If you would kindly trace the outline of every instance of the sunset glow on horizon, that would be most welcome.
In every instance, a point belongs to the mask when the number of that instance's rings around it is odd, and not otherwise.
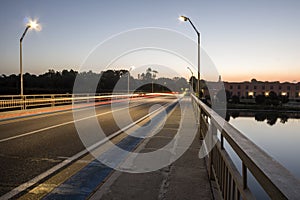
[[[0,39],[0,74],[19,74],[19,60],[18,39],[27,24],[22,23],[23,18],[29,20],[26,16],[38,17],[43,24],[43,31],[38,33],[34,31],[26,36],[24,43],[23,73],[39,74],[47,72],[49,68],[58,71],[65,69],[78,70],[81,65],[92,50],[99,45],[113,36],[132,29],[152,27],[157,27],[174,31],[184,35],[195,42],[195,48],[185,49],[189,54],[195,57],[194,65],[197,66],[197,36],[192,28],[179,22],[178,16],[188,16],[201,33],[201,46],[212,60],[224,81],[249,81],[254,78],[263,81],[300,82],[300,27],[298,26],[300,17],[300,1],[290,1],[286,2],[276,1],[271,3],[258,1],[222,2],[190,1],[188,4],[179,0],[171,1],[143,2],[135,0],[128,2],[96,2],[91,3],[83,2],[75,2],[68,0],[61,2],[44,1],[42,2],[30,0],[24,2],[2,1],[0,9],[0,26],[3,27]],[[181,75],[187,79],[192,74],[186,69],[187,64],[175,64]],[[118,63],[119,68],[128,68],[132,65],[136,65],[135,60],[127,60],[123,63]],[[31,27],[41,31],[41,25],[35,20],[31,20]],[[173,41],[175,48],[184,48],[182,41]],[[117,44],[115,48],[129,44],[131,40],[126,43]],[[157,43],[163,39],[156,35]],[[96,66],[100,66],[104,63],[99,62]],[[114,49],[106,52],[114,53]],[[112,11],[114,11],[113,17],[107,17],[112,15]],[[194,70],[194,75],[198,73]]]
[[[272,81],[287,82],[296,83],[300,82],[299,75],[300,74],[290,74],[287,72],[288,73],[278,74],[266,74],[248,75],[243,75],[245,74],[237,75],[238,74],[232,75],[221,75],[223,81],[232,82],[237,82],[252,81],[250,80],[255,79],[258,81],[265,81],[274,82]]]

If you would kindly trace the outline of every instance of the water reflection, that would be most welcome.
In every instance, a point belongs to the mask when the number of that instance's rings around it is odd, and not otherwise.
[[[228,110],[226,120],[236,128],[259,147],[291,172],[296,178],[300,179],[300,160],[297,158],[300,151],[300,147],[299,143],[300,139],[300,112],[264,111],[246,111]],[[249,175],[249,185],[250,189],[255,195],[256,199],[268,199],[268,197],[251,175]],[[229,154],[241,174],[241,162],[233,152],[229,150]],[[231,148],[225,147],[226,151]]]
[[[244,111],[232,110],[228,110],[226,116],[226,121],[230,122],[230,118],[234,118],[233,119],[240,117],[254,117],[255,120],[259,122],[264,122],[264,120],[267,124],[272,126],[276,124],[278,121],[283,124],[287,122],[289,118],[298,119],[300,119],[300,112],[287,112],[267,111]]]

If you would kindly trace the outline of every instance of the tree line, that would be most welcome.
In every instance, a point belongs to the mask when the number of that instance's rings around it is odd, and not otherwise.
[[[127,92],[128,88],[128,78],[129,80],[129,89],[138,92],[166,92],[168,91],[179,92],[189,87],[187,80],[181,77],[167,78],[156,78],[158,72],[149,68],[148,68],[145,73],[142,73],[138,80],[131,76],[129,76],[128,70],[108,70],[97,73],[92,71],[84,72],[79,72],[72,70],[68,70],[56,71],[52,69],[48,70],[45,74],[38,75],[27,73],[23,74],[24,94],[54,94],[73,93],[73,88],[75,80],[80,81],[80,88],[76,88],[76,92],[89,93],[109,93],[114,91],[116,84],[118,92]],[[4,74],[0,76],[0,95],[16,95],[20,93],[20,75],[13,74],[8,76]],[[94,83],[98,83],[95,88]]]

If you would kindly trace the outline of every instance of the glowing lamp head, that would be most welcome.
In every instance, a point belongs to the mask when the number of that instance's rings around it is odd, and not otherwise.
[[[28,23],[27,22],[27,26],[31,29],[35,29],[33,30],[40,31],[41,29],[41,28],[40,24],[37,23],[37,20],[32,20],[30,19]]]
[[[183,22],[188,20],[188,17],[184,16],[180,16],[178,19],[181,21],[183,21]]]

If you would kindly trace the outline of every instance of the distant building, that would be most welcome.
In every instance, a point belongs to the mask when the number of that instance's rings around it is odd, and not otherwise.
[[[296,83],[292,83],[286,82],[282,83],[278,82],[280,81],[272,82],[264,81],[266,82],[258,81],[256,79],[252,79],[251,82],[246,81],[244,82],[224,82],[225,91],[226,89],[230,94],[230,96],[237,96],[241,98],[249,98],[253,97],[253,98],[258,95],[263,95],[268,96],[271,91],[275,92],[278,96],[282,95],[283,96],[288,96],[290,100],[291,99],[299,100],[300,98],[300,82]]]
[[[230,96],[237,96],[241,98],[255,98],[255,96],[259,95],[263,95],[268,96],[271,91],[275,92],[278,96],[282,95],[283,96],[288,96],[290,100],[300,100],[300,82],[296,83],[285,82],[281,83],[278,81],[272,82],[264,81],[257,81],[256,79],[252,79],[249,83],[249,81],[239,82],[223,82],[224,84],[225,89],[229,95]],[[213,87],[218,87],[214,89],[219,91],[220,87],[220,83],[221,79],[219,76],[219,81],[217,82],[207,82],[207,84],[212,86]],[[210,95],[209,91],[205,88],[204,93],[206,95]],[[211,92],[211,94],[216,95],[217,92]]]

